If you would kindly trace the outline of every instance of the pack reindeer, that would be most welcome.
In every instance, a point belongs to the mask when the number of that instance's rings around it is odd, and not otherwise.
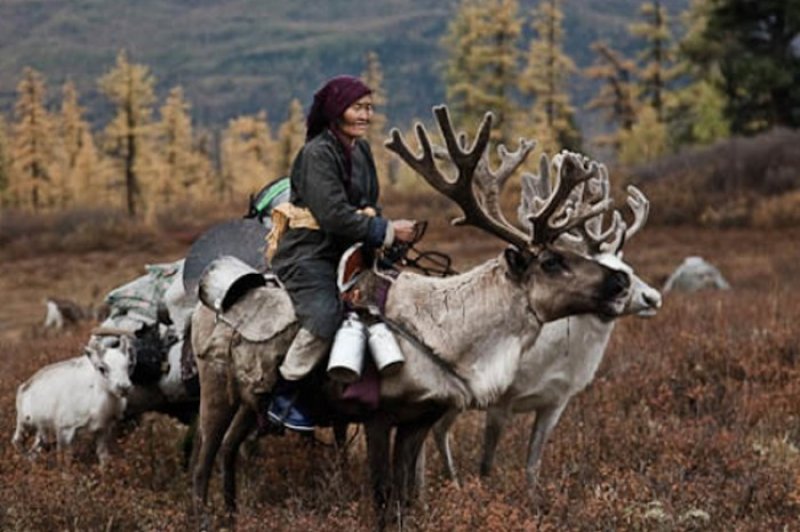
[[[387,297],[384,318],[406,333],[397,337],[406,361],[399,373],[381,379],[379,408],[371,411],[363,410],[353,419],[365,424],[369,467],[379,527],[385,526],[389,517],[405,507],[414,494],[417,458],[430,428],[447,410],[483,407],[497,402],[511,385],[518,370],[520,355],[533,345],[544,323],[570,315],[591,312],[615,317],[623,311],[629,296],[630,278],[627,272],[604,265],[577,253],[553,246],[558,237],[611,207],[607,198],[586,206],[579,215],[565,216],[566,202],[573,188],[598,175],[599,166],[575,154],[565,154],[552,194],[528,214],[529,227],[527,232],[509,223],[475,183],[476,170],[487,149],[493,115],[487,112],[470,147],[454,133],[446,106],[434,108],[445,150],[457,172],[455,179],[445,177],[435,161],[434,148],[425,127],[418,123],[415,130],[423,153],[415,155],[396,129],[386,145],[435,189],[458,204],[464,215],[453,223],[478,227],[510,245],[501,255],[461,275],[448,278],[431,278],[403,271],[396,279]],[[298,326],[288,327],[261,344],[247,341],[208,307],[202,307],[194,314],[192,340],[198,360],[201,389],[199,432],[201,442],[193,473],[194,497],[200,511],[204,508],[210,471],[215,456],[221,447],[223,486],[227,506],[235,508],[235,452],[252,426],[257,399],[235,370],[243,351],[258,352],[263,367],[275,371]],[[349,412],[350,405],[329,391],[318,394],[336,412]],[[525,142],[507,161],[515,168],[522,164],[532,144]]]
[[[526,474],[529,486],[534,488],[543,448],[570,399],[590,383],[600,363],[614,327],[614,321],[604,315],[584,314],[565,318],[545,324],[535,343],[522,353],[517,372],[511,385],[498,401],[487,407],[483,449],[480,467],[481,476],[490,475],[497,446],[505,428],[515,413],[536,412],[529,441]],[[575,231],[562,234],[559,240],[564,245],[593,257],[598,261],[629,273],[631,280],[628,300],[623,314],[653,315],[661,304],[661,294],[635,275],[631,268],[621,260],[623,246],[645,223],[649,209],[649,202],[642,192],[630,185],[627,202],[633,214],[633,223],[627,227],[619,212],[615,210],[610,226],[603,230],[603,214],[593,217]],[[539,174],[523,174],[523,191],[519,219],[524,225],[530,205],[541,204],[550,194],[550,167],[557,173],[564,160],[561,155],[555,157],[551,164],[543,154]],[[433,428],[434,437],[448,476],[456,480],[456,470],[449,444],[449,430],[459,413],[451,409]],[[571,213],[581,213],[584,195],[607,198],[610,190],[607,171],[602,165],[598,176],[573,190]],[[487,175],[477,181],[486,189],[486,197],[494,196],[499,176]]]

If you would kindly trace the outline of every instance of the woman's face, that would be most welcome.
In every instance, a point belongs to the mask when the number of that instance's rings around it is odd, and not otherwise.
[[[365,95],[347,108],[338,123],[339,128],[342,133],[353,140],[364,137],[367,132],[373,112],[373,101],[371,95]]]

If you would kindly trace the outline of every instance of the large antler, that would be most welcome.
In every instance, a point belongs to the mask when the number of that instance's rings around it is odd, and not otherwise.
[[[498,145],[497,152],[500,159],[500,166],[494,171],[490,163],[488,144],[475,170],[474,184],[477,188],[476,192],[480,194],[477,198],[482,207],[490,217],[500,221],[505,225],[511,225],[506,219],[500,206],[500,199],[503,188],[508,180],[525,161],[530,153],[536,145],[536,141],[520,138],[518,149],[510,153],[504,144]],[[434,156],[440,159],[452,162],[450,155],[442,146],[433,145]],[[463,150],[466,143],[466,134],[460,133],[458,137],[459,143]]]
[[[579,158],[584,168],[597,164],[597,171],[594,176],[574,187],[555,216],[559,219],[558,227],[573,227],[571,231],[561,233],[560,238],[564,244],[581,252],[596,254],[610,247],[616,249],[622,241],[626,226],[619,211],[614,211],[611,224],[607,229],[603,230],[604,213],[611,204],[608,174],[605,165],[595,163],[584,156],[569,154]],[[529,217],[531,213],[542,209],[548,198],[552,195],[550,174],[551,166],[555,175],[560,175],[566,152],[556,156],[551,163],[545,153],[541,156],[538,174],[524,173],[522,192],[518,213],[521,223],[530,226]]]
[[[587,203],[579,201],[583,194],[585,186],[580,185],[593,179],[602,180],[601,165],[578,154],[564,151],[555,157],[552,165],[555,170],[555,187],[549,192],[549,172],[544,171],[548,184],[532,176],[526,177],[528,191],[546,191],[550,193],[542,199],[538,194],[528,195],[521,218],[526,220],[532,231],[532,244],[542,244],[552,241],[560,235],[607,211],[611,207],[612,200],[606,196],[595,202]],[[545,158],[540,164],[540,169],[548,167]]]
[[[491,214],[487,212],[481,199],[475,194],[476,190],[474,181],[477,167],[487,149],[492,119],[491,113],[486,113],[471,148],[466,149],[464,141],[460,142],[453,129],[447,106],[436,106],[434,112],[450,159],[457,169],[456,181],[447,180],[434,162],[434,152],[425,127],[418,123],[415,128],[418,141],[423,150],[419,157],[412,153],[397,129],[391,130],[391,140],[386,143],[386,147],[395,153],[439,192],[451,199],[462,209],[463,216],[451,221],[455,225],[471,225],[484,230],[521,249],[526,249],[529,244],[527,236],[496,213]]]

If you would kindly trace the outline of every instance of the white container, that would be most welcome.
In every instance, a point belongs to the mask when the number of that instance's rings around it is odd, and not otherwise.
[[[366,343],[366,327],[356,314],[349,314],[344,321],[335,336],[329,359],[327,370],[328,376],[334,380],[345,383],[351,383],[356,381],[360,378],[363,366]]]
[[[368,330],[369,334],[368,342],[373,359],[379,372],[384,376],[392,375],[398,372],[402,367],[404,363],[404,356],[393,334],[383,321],[370,326]]]

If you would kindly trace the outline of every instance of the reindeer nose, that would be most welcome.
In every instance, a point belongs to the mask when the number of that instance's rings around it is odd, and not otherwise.
[[[613,271],[607,278],[604,288],[604,296],[607,298],[612,298],[621,294],[629,288],[631,283],[629,277],[626,273],[619,271]]]
[[[644,294],[644,300],[647,305],[651,308],[655,309],[659,309],[662,304],[662,300],[661,295],[657,290],[652,292],[648,292]]]

